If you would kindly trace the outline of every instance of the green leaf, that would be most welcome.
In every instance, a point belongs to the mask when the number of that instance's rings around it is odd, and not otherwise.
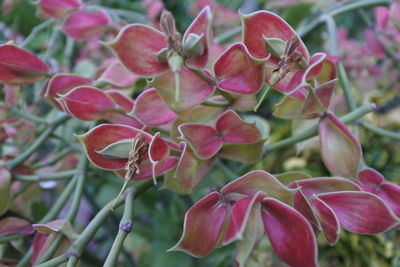
[[[10,197],[11,176],[7,169],[4,167],[0,167],[0,215],[4,214],[8,209]]]
[[[96,152],[107,158],[113,159],[120,158],[129,158],[129,154],[132,148],[132,139],[123,139],[109,145],[100,151]]]

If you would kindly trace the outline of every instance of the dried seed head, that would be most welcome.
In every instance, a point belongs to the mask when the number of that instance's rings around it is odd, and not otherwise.
[[[132,148],[129,154],[128,162],[126,163],[125,168],[127,172],[125,176],[125,180],[129,180],[133,178],[134,175],[139,173],[140,171],[140,165],[145,155],[148,150],[148,143],[146,143],[144,134],[140,133],[134,138],[133,139],[132,144]]]
[[[176,26],[175,20],[171,12],[164,10],[161,16],[160,21],[160,27],[162,31],[166,36],[168,47],[169,52],[171,53],[174,51],[179,52],[177,53],[182,54],[181,34],[177,31]]]

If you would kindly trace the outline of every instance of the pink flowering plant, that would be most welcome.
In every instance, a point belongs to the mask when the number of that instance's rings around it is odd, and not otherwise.
[[[4,23],[0,46],[0,85],[2,89],[0,108],[0,266],[99,266],[296,266],[300,267],[349,265],[362,266],[397,266],[400,261],[400,188],[397,177],[399,153],[392,153],[383,164],[371,156],[377,151],[392,151],[399,147],[400,135],[396,130],[400,125],[397,107],[389,97],[399,93],[400,2],[387,0],[345,1],[329,6],[319,6],[311,1],[283,1],[280,5],[268,0],[268,9],[249,7],[247,1],[236,1],[228,5],[211,0],[194,2],[183,15],[178,15],[171,1],[147,0],[138,2],[95,5],[91,1],[69,0],[38,0],[32,5],[23,1],[3,0],[2,11],[6,19],[23,7],[34,8],[41,22],[24,36],[19,29]],[[373,236],[379,236],[391,250],[382,256],[369,246],[361,262],[334,253],[354,238],[369,242]],[[366,25],[350,26],[336,18],[361,16]],[[350,37],[350,30],[361,29],[363,37]]]

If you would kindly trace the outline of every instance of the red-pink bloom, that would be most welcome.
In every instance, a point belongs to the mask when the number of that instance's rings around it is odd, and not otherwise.
[[[40,8],[45,14],[51,17],[59,18],[60,19],[64,17],[75,10],[77,10],[82,4],[80,0],[39,0],[37,4]]]
[[[217,246],[219,240],[223,240],[224,246],[234,241],[238,241],[236,256],[236,261],[239,266],[244,266],[253,249],[257,247],[265,232],[276,253],[283,261],[292,266],[317,266],[317,252],[316,239],[312,227],[303,216],[284,201],[291,200],[286,197],[292,195],[295,191],[286,187],[270,174],[264,171],[253,171],[230,183],[222,188],[220,192],[213,192],[198,202],[186,213],[183,234],[177,245],[171,249],[184,251],[196,257],[202,257],[207,255]],[[272,197],[269,193],[274,192],[275,187],[283,193]],[[244,241],[248,246],[242,245]]]
[[[252,144],[256,143],[257,145],[262,147],[262,144],[257,144],[261,139],[261,135],[255,124],[244,121],[238,114],[231,110],[229,110],[220,115],[215,124],[215,126],[211,126],[202,124],[188,123],[181,124],[178,129],[182,136],[188,143],[196,156],[201,159],[209,159],[216,155],[223,147],[224,144],[232,144],[236,145],[245,144]],[[225,154],[220,155],[224,156],[227,154],[225,150]]]
[[[143,140],[143,147],[146,147],[145,152],[138,154],[136,170],[130,178],[133,180],[140,180],[158,176],[166,172],[175,166],[179,160],[176,157],[170,156],[169,145],[157,134],[153,136],[146,132],[126,125],[110,124],[102,124],[92,129],[84,135],[76,136],[82,144],[89,160],[96,166],[103,169],[117,171],[120,175],[124,176],[128,170],[126,169],[128,160],[131,160],[131,154],[133,143],[138,136],[142,136]]]
[[[137,81],[139,77],[133,74],[128,70],[115,58],[113,58],[104,61],[103,64],[106,67],[102,71],[100,77],[96,81],[100,83],[105,83],[117,88],[125,88],[133,85]]]
[[[83,41],[97,39],[103,34],[110,25],[111,21],[107,13],[100,11],[94,12],[82,11],[78,11],[69,15],[64,22],[62,27],[64,32],[70,37],[74,39],[79,41]]]
[[[49,69],[47,65],[35,55],[29,52],[14,45],[10,44],[0,45],[0,82],[9,84],[14,85],[22,85],[34,83],[43,79],[48,75]]]

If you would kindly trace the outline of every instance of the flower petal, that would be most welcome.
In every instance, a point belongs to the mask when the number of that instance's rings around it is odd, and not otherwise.
[[[220,237],[227,217],[227,207],[223,204],[221,195],[217,192],[213,192],[202,199],[189,209],[185,216],[183,233],[179,242],[172,248],[168,251],[184,251],[196,257],[203,257],[207,255],[215,248]]]
[[[52,77],[46,84],[43,88],[41,94],[44,98],[56,107],[57,109],[62,110],[61,105],[55,100],[60,96],[58,95],[63,95],[67,93],[76,87],[86,85],[90,85],[93,83],[90,79],[73,74],[69,74],[65,73],[66,74],[57,74]]]
[[[115,59],[115,60],[111,62],[111,64],[106,67],[104,71],[98,79],[98,82],[104,82],[113,86],[122,88],[130,86],[134,84],[139,78],[139,77],[133,74],[127,69],[122,64],[122,63]]]
[[[286,263],[293,267],[314,266],[318,266],[317,259],[317,245],[315,236],[312,227],[303,216],[294,209],[287,205],[277,200],[270,198],[266,198],[263,202],[263,207],[261,211],[263,221],[266,233],[276,254]]]
[[[9,84],[14,85],[22,85],[34,83],[41,80],[45,78],[49,71],[48,66],[41,60],[33,54],[12,44],[5,44],[0,46],[0,82]]]
[[[213,94],[215,90],[215,86],[209,84],[205,81],[200,78],[189,70],[186,68],[184,66],[180,75],[180,99],[179,103],[175,103],[175,83],[174,74],[170,71],[163,74],[155,78],[154,82],[151,83],[151,86],[155,87],[164,101],[172,111],[182,111],[191,108],[195,105],[201,103],[207,99]],[[205,73],[203,74],[209,76],[209,74]]]
[[[151,136],[147,133],[135,128],[128,126],[123,125],[107,124],[101,124],[92,129],[85,134],[76,136],[81,143],[89,160],[96,166],[100,168],[111,170],[124,169],[127,159],[116,158],[114,159],[105,157],[97,152],[102,150],[109,145],[121,140],[134,138],[138,133],[143,133],[148,142],[151,140]]]
[[[181,124],[178,128],[181,135],[186,140],[197,157],[204,160],[209,159],[217,154],[221,147],[222,147],[223,143],[222,139],[218,137],[215,129],[209,126],[201,124],[197,124],[185,123],[186,124]]]
[[[224,236],[223,245],[226,245],[234,241],[244,239],[243,234],[245,230],[252,210],[256,204],[266,197],[266,193],[259,191],[254,195],[245,197],[234,203],[231,208],[231,213],[228,224],[227,229]]]
[[[72,117],[88,121],[101,119],[106,117],[106,113],[110,111],[117,110],[117,105],[113,102],[112,98],[103,91],[94,87],[86,86],[79,86],[70,91],[64,95],[60,95],[58,99],[57,99],[61,105],[64,111],[71,115]]]
[[[37,4],[44,13],[49,16],[61,19],[69,13],[79,8],[82,4],[80,0],[40,0]]]
[[[167,47],[166,40],[164,34],[148,26],[139,24],[132,24],[124,27],[113,42],[105,44],[110,47],[118,57],[126,68],[138,75],[148,77],[159,75],[169,69],[167,62],[162,62],[158,59],[157,54],[161,50]]]
[[[241,43],[236,43],[231,46],[222,54],[219,57],[214,64],[213,69],[218,81],[218,87],[222,90],[239,94],[254,94],[258,92],[262,86],[264,79],[264,65],[265,61],[258,60],[252,57],[245,46]]]
[[[223,138],[224,143],[231,144],[241,144],[252,143],[260,141],[261,137],[260,131],[258,129],[255,123],[249,123],[244,120],[235,112],[231,110],[228,110],[222,114],[218,119],[216,123],[216,129],[218,133],[222,135],[222,140]]]
[[[390,209],[384,202],[382,199],[368,192],[353,191],[345,191],[341,192],[334,192],[321,194],[317,195],[319,199],[327,204],[333,211],[336,215],[342,227],[351,232],[362,234],[377,234],[386,231],[395,226],[400,224],[400,220],[396,217]]]
[[[7,217],[5,218],[0,220],[0,236],[5,236],[18,233],[23,234],[32,234],[34,231],[29,221],[16,217]]]
[[[64,22],[62,27],[64,32],[70,37],[74,39],[79,41],[94,40],[99,38],[105,31],[109,26],[111,22],[110,18],[106,13],[101,11],[95,12],[82,11],[78,11],[73,13],[68,16]]]
[[[358,140],[353,134],[333,113],[329,112],[326,117],[322,118],[319,123],[320,142],[322,158],[325,165],[330,172],[337,175],[347,177],[357,177],[358,170],[362,155],[361,146]]]
[[[113,89],[109,89],[111,90],[106,90],[105,93],[109,96],[110,96],[114,103],[118,105],[120,107],[126,112],[130,112],[133,108],[135,104],[135,102],[130,98],[121,92],[121,91]]]
[[[276,14],[263,10],[244,15],[242,13],[243,41],[251,54],[255,57],[261,59],[268,57],[269,53],[266,51],[264,38],[278,38],[286,42],[290,40],[294,36],[298,36],[288,23]],[[299,38],[300,43],[299,44],[298,51],[304,56],[307,61],[309,60],[309,54],[307,49],[301,39]],[[272,55],[270,59],[272,63],[278,63],[280,59]]]
[[[212,27],[212,16],[210,8],[207,6],[204,7],[193,21],[186,31],[183,37],[183,42],[185,42],[190,34],[195,34],[202,37],[202,41],[204,49],[203,54],[192,57],[186,60],[186,65],[192,68],[204,69],[208,62],[211,43],[212,33],[211,25]]]
[[[174,120],[177,116],[175,112],[171,111],[162,99],[156,89],[150,88],[141,93],[136,99],[136,105],[132,111],[132,115],[136,117],[144,124],[150,126],[158,126],[166,124]]]
[[[256,170],[248,173],[227,184],[221,189],[221,193],[225,194],[232,193],[237,193],[245,195],[250,196],[257,194],[257,192],[261,191],[267,194],[268,196],[276,198],[288,204],[292,204],[292,195],[296,190],[289,189],[285,186],[278,180],[272,175],[267,172],[260,170]]]

